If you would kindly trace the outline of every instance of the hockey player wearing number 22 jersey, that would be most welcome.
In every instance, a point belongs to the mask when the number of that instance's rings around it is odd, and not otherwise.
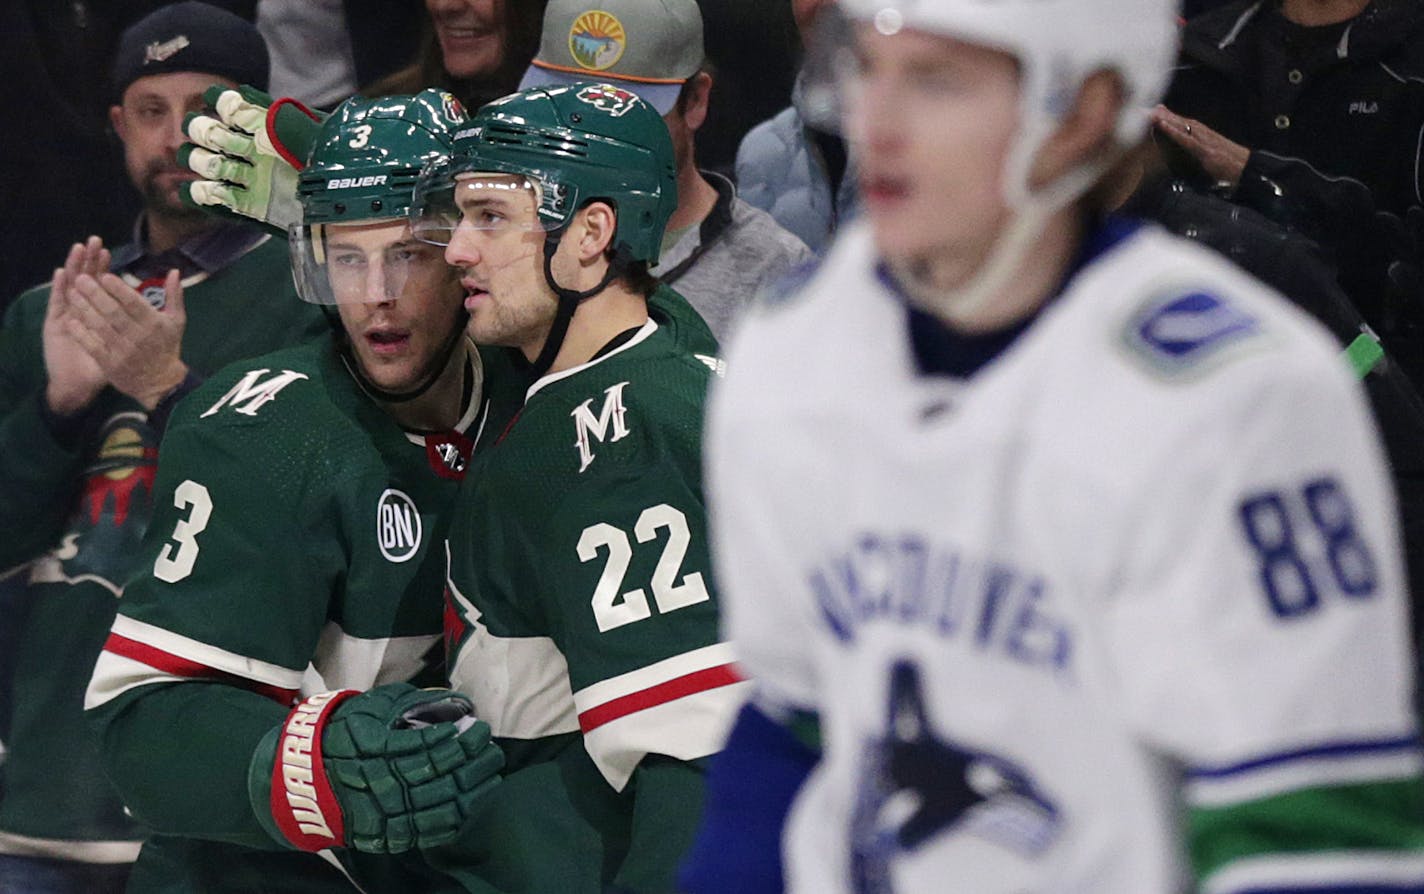
[[[492,807],[452,846],[425,854],[472,890],[582,893],[667,891],[700,814],[704,759],[719,748],[745,690],[728,644],[719,641],[701,482],[702,405],[719,363],[690,328],[649,314],[637,271],[655,257],[667,214],[676,204],[671,142],[657,111],[627,91],[605,84],[526,90],[484,107],[456,142],[449,170],[426,170],[416,200],[432,230],[448,232],[447,260],[462,267],[476,340],[520,348],[534,365],[536,378],[504,436],[473,462],[450,526],[448,588],[451,686],[469,697],[507,755],[506,770]]]
[[[842,0],[857,49],[844,100],[865,167],[866,221],[847,230],[798,295],[747,320],[708,418],[709,494],[728,632],[757,691],[710,771],[707,821],[684,873],[685,890],[865,894],[928,892],[1126,894],[1424,891],[1424,805],[1397,525],[1382,456],[1363,397],[1333,344],[1314,323],[1220,258],[1154,228],[1082,214],[1092,201],[1054,176],[1100,140],[1118,89],[1128,110],[1149,107],[1171,60],[1171,4],[1126,0],[941,0],[935,4]],[[1132,138],[1141,128],[1125,113],[1116,125]],[[1074,104],[1063,103],[1062,84],[1081,85]],[[982,189],[1001,173],[1007,198]]]

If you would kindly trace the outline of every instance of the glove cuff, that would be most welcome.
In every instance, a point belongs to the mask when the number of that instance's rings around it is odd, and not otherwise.
[[[270,803],[271,815],[286,842],[300,850],[313,852],[344,844],[346,840],[342,810],[328,779],[322,755],[321,743],[323,731],[334,709],[343,701],[359,693],[355,690],[338,690],[309,697],[296,705],[278,730],[271,772]]]
[[[295,170],[299,172],[305,168],[310,150],[323,119],[298,100],[288,97],[284,97],[275,101],[267,110],[266,123],[266,133],[274,151]],[[301,134],[307,141],[305,145],[289,146],[287,141],[283,136],[283,131],[293,129],[283,126],[280,116],[288,105],[307,117],[315,126],[300,128],[306,132]]]

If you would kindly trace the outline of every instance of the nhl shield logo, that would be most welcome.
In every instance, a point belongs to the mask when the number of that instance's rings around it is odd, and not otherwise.
[[[607,84],[596,84],[584,87],[576,95],[578,99],[614,116],[619,117],[632,109],[638,98],[635,93]]]
[[[589,10],[576,18],[569,32],[569,50],[574,61],[583,69],[594,71],[606,70],[616,64],[623,54],[627,41],[626,33],[620,21],[612,15],[602,10]]]
[[[407,561],[416,555],[421,544],[422,530],[421,516],[412,499],[401,490],[387,489],[380,496],[376,514],[377,540],[382,555],[394,564]]]

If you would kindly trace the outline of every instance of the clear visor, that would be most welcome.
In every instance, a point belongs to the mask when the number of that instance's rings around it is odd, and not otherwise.
[[[439,246],[449,245],[458,228],[489,232],[519,231],[524,232],[554,230],[559,223],[538,213],[544,196],[540,184],[532,178],[517,174],[462,171],[457,173],[447,164],[426,170],[416,188],[412,212],[412,231],[417,240]]]
[[[414,290],[437,288],[454,273],[445,262],[440,249],[415,238],[404,218],[346,223],[292,225],[289,229],[289,245],[295,283],[299,296],[308,303],[328,305],[393,301]]]

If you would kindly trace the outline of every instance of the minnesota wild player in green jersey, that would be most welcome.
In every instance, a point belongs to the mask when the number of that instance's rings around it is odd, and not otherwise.
[[[132,813],[160,833],[143,847],[129,891],[351,891],[350,882],[317,852],[372,890],[425,890],[435,884],[423,863],[400,852],[449,840],[494,782],[503,759],[485,724],[470,717],[468,700],[410,685],[440,681],[442,539],[460,478],[476,443],[505,425],[491,410],[489,382],[512,377],[492,371],[466,337],[460,278],[435,249],[413,238],[406,215],[417,174],[425,163],[444,156],[465,115],[451,95],[430,89],[412,97],[347,100],[326,120],[298,184],[304,219],[290,233],[294,273],[301,297],[326,306],[334,327],[330,339],[229,367],[192,394],[173,414],[158,467],[155,516],[143,545],[144,571],[130,582],[86,696],[109,773]]]
[[[504,780],[455,845],[425,851],[470,891],[659,891],[671,889],[673,868],[691,836],[701,809],[702,760],[717,750],[744,690],[729,645],[720,641],[706,539],[700,451],[703,400],[720,361],[695,351],[648,310],[656,283],[647,276],[676,198],[672,144],[662,118],[636,95],[608,84],[527,90],[487,105],[458,133],[450,162],[427,168],[415,193],[415,235],[446,246],[445,259],[460,268],[471,335],[477,342],[515,347],[532,365],[536,379],[502,438],[472,462],[449,532],[448,624],[452,685],[470,698],[509,758]]]

